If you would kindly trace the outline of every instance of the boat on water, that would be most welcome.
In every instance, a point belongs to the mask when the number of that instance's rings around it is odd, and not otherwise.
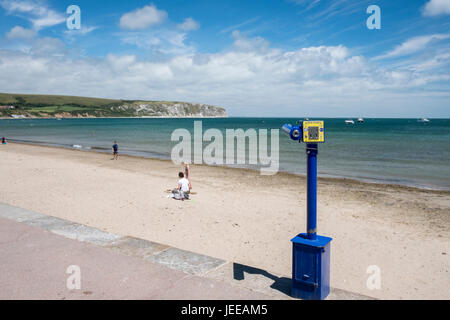
[[[426,118],[421,118],[423,119],[418,120],[418,122],[426,122],[424,123],[430,122],[430,120]]]
[[[358,117],[358,122],[361,123],[365,122],[364,121],[364,119],[360,117],[359,119]]]
[[[350,119],[351,120],[345,120],[345,123],[348,124],[354,124],[354,121]]]

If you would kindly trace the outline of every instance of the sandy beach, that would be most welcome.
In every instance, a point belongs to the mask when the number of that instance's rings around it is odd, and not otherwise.
[[[291,276],[291,238],[305,230],[306,214],[306,183],[304,177],[285,173],[263,177],[256,171],[195,165],[191,166],[193,190],[192,200],[182,202],[167,198],[166,189],[175,187],[180,166],[167,161],[121,156],[118,161],[112,161],[109,154],[12,143],[0,147],[0,202],[85,224],[119,234],[133,236],[216,257],[260,268],[279,275]],[[331,286],[382,299],[450,299],[450,192],[424,190],[400,186],[362,183],[350,179],[319,179],[318,210],[318,234],[333,237],[331,249]],[[381,271],[381,289],[369,290],[365,284],[368,278],[367,267],[377,265]]]

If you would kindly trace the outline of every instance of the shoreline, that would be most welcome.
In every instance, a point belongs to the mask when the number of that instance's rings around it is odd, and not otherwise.
[[[258,117],[252,116],[231,116],[227,115],[222,117],[217,116],[213,117],[198,117],[201,118],[231,118],[254,119],[303,119],[306,117],[302,116],[265,116]],[[125,119],[130,118],[159,118],[163,116],[146,116],[142,117],[79,117],[61,118],[64,119],[99,119],[106,118],[104,119],[117,118]],[[400,120],[404,119],[409,120],[420,120],[420,117],[410,117],[412,118],[404,117],[388,117],[390,118],[382,117],[365,117],[364,119],[368,120],[372,119],[383,120],[389,119]],[[20,118],[4,117],[0,117],[0,120],[8,119],[11,120],[41,119],[59,119],[56,117],[34,117]],[[344,120],[349,119],[358,119],[358,116],[350,116],[346,117],[308,117],[311,119],[340,119]],[[450,118],[436,118],[430,117],[427,119],[434,120],[450,120]],[[182,116],[184,117],[162,117],[165,118],[196,118],[194,117]]]
[[[432,187],[416,186],[412,185],[391,183],[384,181],[381,179],[377,180],[374,178],[366,178],[362,177],[360,178],[340,176],[324,176],[318,173],[318,180],[327,181],[331,183],[335,182],[373,185],[396,188],[400,188],[406,191],[428,191],[438,193],[436,194],[450,195],[450,189],[441,189],[437,187]],[[13,139],[8,139],[8,143],[13,143],[50,148],[62,149],[69,150],[107,154],[110,153],[109,148],[102,149],[102,148],[89,146],[89,149],[85,148],[78,148],[68,145],[62,145],[43,142],[37,142]],[[234,170],[243,170],[257,173],[260,169],[250,168],[236,167],[221,165],[195,164],[198,166],[203,166],[215,168],[216,167]],[[134,157],[144,159],[164,161],[170,162],[172,163],[170,159],[166,159],[155,157],[140,155],[136,155],[124,153],[121,153],[120,156]],[[275,175],[285,174],[289,176],[299,177],[306,180],[306,174],[295,173],[283,170],[281,170]],[[138,153],[141,151],[135,151]]]
[[[151,116],[129,117],[97,117],[91,116],[93,117],[28,117],[22,118],[4,117],[0,117],[0,120],[37,120],[41,119],[45,120],[49,120],[56,119],[54,120],[63,119],[150,119],[154,118],[161,119],[191,119],[195,118],[202,119],[216,119],[230,118],[227,116],[206,116],[202,117],[198,116]]]

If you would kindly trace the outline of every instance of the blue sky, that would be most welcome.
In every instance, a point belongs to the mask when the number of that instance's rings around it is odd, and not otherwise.
[[[450,0],[361,0],[334,0],[214,1],[210,0],[122,1],[92,1],[0,0],[0,92],[64,94],[113,98],[190,101],[224,106],[232,116],[303,116],[450,117]],[[77,4],[81,10],[81,30],[68,30],[66,7]],[[369,30],[366,25],[368,5],[378,5],[381,10],[381,29]]]

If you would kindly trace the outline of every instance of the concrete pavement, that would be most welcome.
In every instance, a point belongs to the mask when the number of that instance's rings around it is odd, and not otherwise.
[[[291,279],[271,274],[263,270],[195,253],[140,239],[113,234],[87,226],[0,203],[0,299],[227,299],[238,300],[255,299],[289,299]],[[336,289],[332,289],[329,299],[367,299],[367,297]],[[75,279],[80,279],[80,288],[74,288]]]
[[[0,299],[268,299],[266,295],[243,288],[238,288],[222,282],[173,269],[132,256],[125,255],[119,252],[85,242],[75,241],[52,233],[42,229],[2,218],[0,218]],[[69,266],[80,266],[80,289],[68,289],[66,283],[73,273],[67,273]]]

